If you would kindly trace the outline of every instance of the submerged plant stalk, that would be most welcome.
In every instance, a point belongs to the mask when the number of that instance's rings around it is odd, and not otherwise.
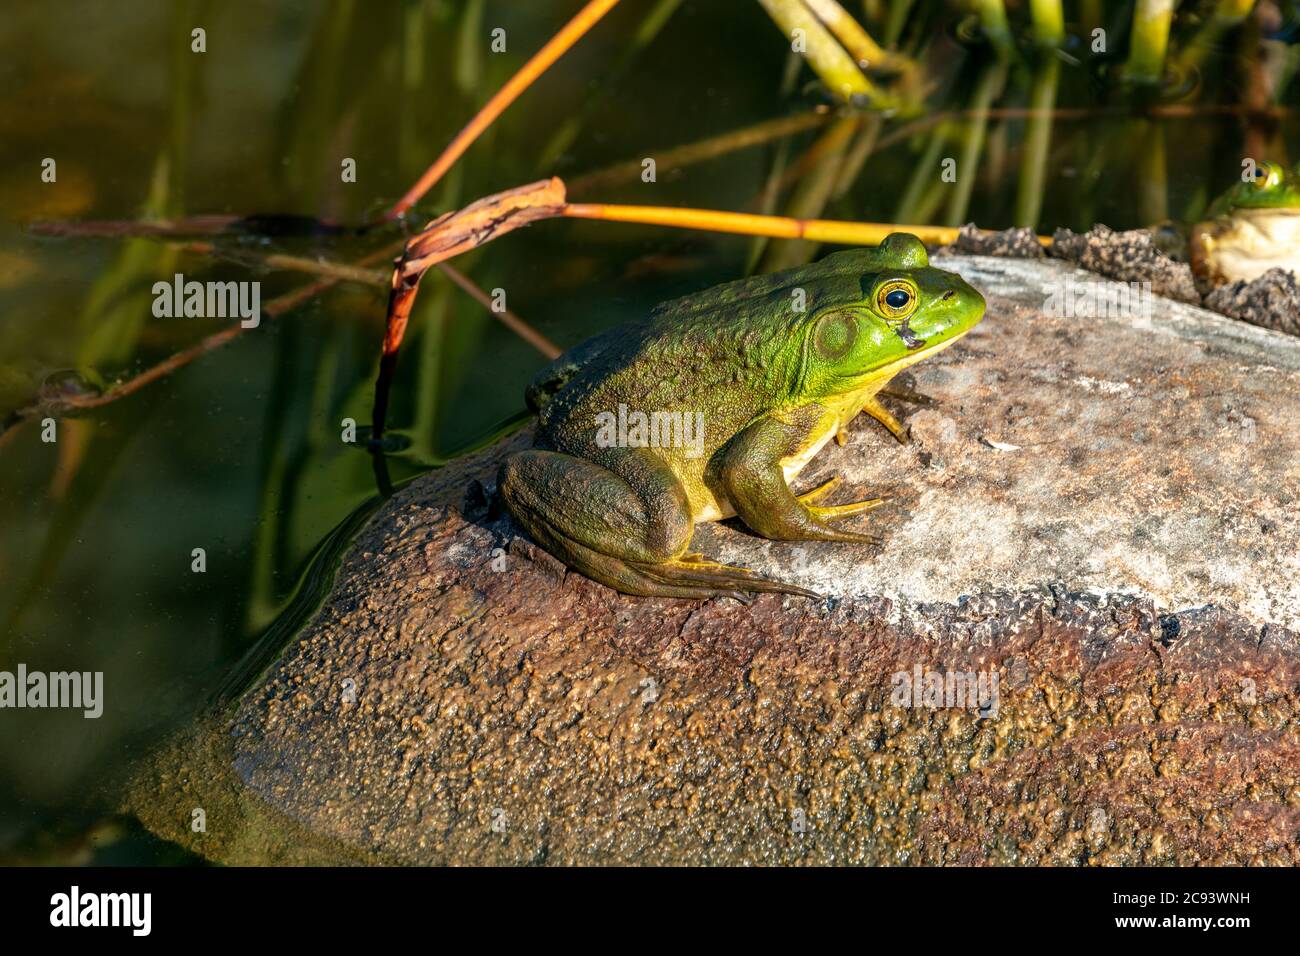
[[[806,0],[807,5],[851,55],[855,57],[861,67],[865,68],[883,65],[895,57],[877,44],[864,27],[835,0]]]
[[[1254,0],[1219,0],[1213,12],[1183,49],[1175,57],[1174,64],[1177,71],[1181,73],[1200,68],[1207,56],[1222,39],[1225,34],[1245,20],[1255,5]]]
[[[1047,160],[1050,146],[1053,117],[1053,107],[1056,99],[1061,61],[1054,54],[1044,53],[1033,81],[1030,104],[1031,108],[1026,130],[1016,204],[1015,225],[1019,227],[1035,227],[1039,219],[1043,200]]]
[[[975,5],[984,32],[995,48],[1004,55],[1010,51],[1012,45],[1011,32],[1005,7],[1003,0],[975,0]]]
[[[1135,8],[1130,41],[1130,50],[1126,73],[1132,81],[1145,83],[1157,83],[1162,81],[1175,0],[1138,0]]]
[[[1063,6],[1061,0],[1031,0],[1030,4],[1033,24],[1033,32],[1036,42],[1042,46],[1057,47],[1063,43],[1065,35]]]
[[[1006,72],[1005,64],[1000,60],[984,66],[971,101],[970,115],[958,167],[958,175],[946,210],[945,219],[947,226],[957,226],[966,221],[972,192],[981,155],[983,151],[987,128],[989,107],[1000,93],[1004,83]]]
[[[796,52],[800,53],[832,93],[846,102],[861,100],[876,104],[881,98],[877,90],[863,74],[857,63],[802,0],[758,0],[791,43]]]

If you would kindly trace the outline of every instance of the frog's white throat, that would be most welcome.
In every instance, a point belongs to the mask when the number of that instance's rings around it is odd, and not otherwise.
[[[1194,242],[1201,247],[1195,250],[1206,262],[1210,269],[1227,281],[1252,280],[1275,268],[1292,271],[1300,275],[1300,209],[1255,209],[1236,211],[1230,219],[1198,226]]]
[[[861,388],[851,393],[851,398],[845,402],[847,413],[834,420],[831,426],[821,429],[809,446],[799,453],[782,460],[783,473],[788,484],[807,465],[837,432],[842,424],[846,424],[858,415],[863,409],[867,400],[871,398],[902,370],[949,347],[971,330],[969,328],[934,346],[922,349],[874,372],[867,378]]]

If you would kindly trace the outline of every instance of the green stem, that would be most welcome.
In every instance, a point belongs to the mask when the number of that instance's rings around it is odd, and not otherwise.
[[[758,0],[762,6],[831,92],[846,102],[864,100],[873,105],[882,105],[883,98],[875,87],[865,77],[857,64],[821,22],[801,0]]]
[[[984,33],[999,53],[1004,55],[1010,52],[1012,45],[1011,32],[1005,7],[1003,0],[975,0],[975,5]]]
[[[900,39],[914,0],[890,0],[889,9],[885,38],[885,46],[892,48],[896,46]]]
[[[932,132],[924,153],[915,167],[915,171],[895,211],[894,221],[906,223],[917,222],[918,210],[924,202],[927,187],[939,177],[940,171],[939,163],[942,150],[947,140],[947,124],[942,124]]]
[[[1159,83],[1163,78],[1169,35],[1175,4],[1174,0],[1138,0],[1134,13],[1130,41],[1130,50],[1126,73],[1130,80],[1141,83]]]
[[[841,166],[831,196],[832,200],[839,200],[849,191],[857,180],[867,159],[875,152],[883,124],[882,118],[878,116],[871,116],[858,133]]]
[[[1208,55],[1227,32],[1242,22],[1250,13],[1254,6],[1254,0],[1219,0],[1213,13],[1204,23],[1175,59],[1175,70],[1181,74],[1200,67]]]
[[[1046,168],[1050,144],[1054,109],[1059,79],[1060,60],[1054,54],[1044,54],[1034,78],[1030,101],[1031,113],[1027,124],[1016,204],[1015,225],[1021,227],[1035,227],[1040,217],[1043,198]]]
[[[1047,47],[1059,47],[1063,43],[1065,35],[1063,3],[1059,0],[1030,0],[1034,38],[1039,45]]]
[[[983,151],[988,121],[988,109],[1000,93],[1005,80],[1006,68],[1002,60],[988,64],[982,71],[970,103],[971,115],[967,123],[965,138],[959,160],[956,183],[950,197],[945,216],[945,225],[960,226],[966,221],[980,158]]]
[[[590,121],[611,91],[617,88],[618,81],[624,76],[640,55],[655,39],[680,6],[683,0],[657,0],[654,6],[649,10],[614,64],[603,73],[601,84],[596,91],[584,98],[579,108],[563,122],[542,151],[537,166],[539,172],[550,172],[578,138],[582,130]]]
[[[1164,124],[1159,119],[1144,122],[1146,128],[1137,163],[1138,181],[1140,185],[1139,198],[1139,211],[1142,221],[1151,227],[1168,220],[1168,200],[1166,146]]]
[[[820,218],[833,193],[848,147],[864,121],[863,117],[850,115],[839,119],[823,133],[818,143],[813,147],[826,146],[813,168],[802,177],[785,210],[786,215],[798,218]],[[766,249],[760,263],[758,271],[765,273],[805,264],[811,260],[821,243],[800,239],[773,241]]]

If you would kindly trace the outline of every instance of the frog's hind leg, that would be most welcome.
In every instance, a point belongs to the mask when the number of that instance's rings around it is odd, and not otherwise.
[[[887,385],[863,403],[862,410],[881,423],[902,444],[910,444],[910,437],[906,430],[893,414],[880,401],[879,396],[886,396],[912,404],[924,406],[933,406],[938,404],[934,399],[926,395],[898,386]],[[845,443],[847,436],[847,426],[843,425],[837,430],[835,441],[842,447]]]
[[[537,542],[574,569],[616,589],[648,594],[649,579],[635,571],[631,564],[654,564],[669,560],[686,551],[693,525],[684,489],[668,469],[647,455],[637,456],[631,450],[623,463],[626,477],[589,460],[554,451],[533,449],[510,455],[500,469],[498,487],[507,508]]]
[[[567,565],[588,577],[623,593],[636,595],[704,599],[720,595],[733,597],[743,602],[747,600],[741,592],[688,583],[673,583],[671,579],[654,573],[655,565],[640,565],[607,555],[586,547],[560,533],[548,524],[537,526],[526,524],[530,534]]]
[[[640,449],[631,449],[616,459],[617,472],[588,460],[557,452],[536,449],[512,454],[501,466],[498,485],[508,510],[539,544],[570,567],[595,580],[628,594],[696,598],[747,591],[782,591],[806,595],[812,592],[755,577],[742,569],[713,564],[685,556],[694,525],[685,490],[667,465]]]

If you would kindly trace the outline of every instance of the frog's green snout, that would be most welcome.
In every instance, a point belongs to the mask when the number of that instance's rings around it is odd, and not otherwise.
[[[933,283],[932,295],[926,297],[927,301],[906,323],[909,336],[926,347],[933,347],[966,332],[982,319],[986,304],[982,295],[956,274],[935,270],[937,275],[930,277]],[[909,348],[921,348],[909,342]]]

